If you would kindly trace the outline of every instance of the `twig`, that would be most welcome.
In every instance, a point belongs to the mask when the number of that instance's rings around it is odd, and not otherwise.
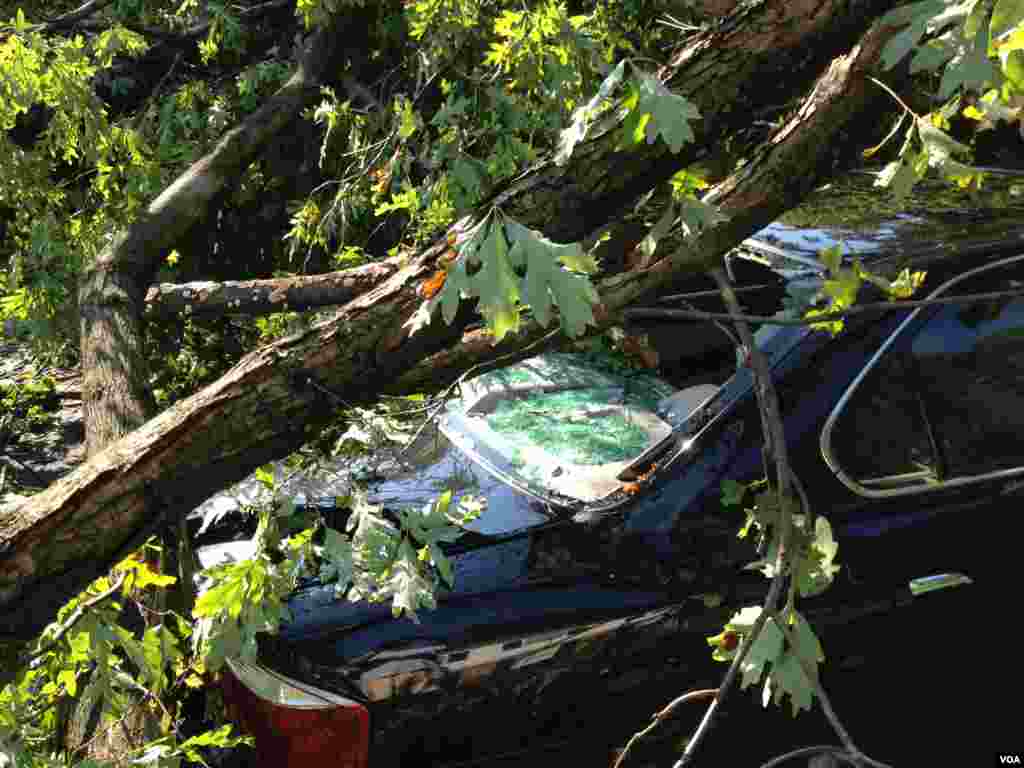
[[[869,76],[868,79],[884,90],[905,110],[905,114],[909,114],[916,118],[920,117],[887,85],[874,77]]]
[[[119,579],[108,589],[102,593],[79,605],[71,615],[57,631],[46,645],[29,655],[28,661],[38,658],[56,646],[62,638],[82,617],[86,611],[113,596],[123,585],[127,577],[127,572],[123,572]]]
[[[830,312],[811,318],[780,318],[771,316],[709,312],[693,310],[645,308],[625,309],[624,314],[627,318],[723,320],[738,320],[748,323],[756,323],[770,325],[801,326],[825,323],[835,319],[872,312],[897,311],[932,306],[967,304],[1024,296],[1024,288],[1004,291],[972,294],[963,296],[907,301],[879,302],[869,303],[834,312]]]
[[[801,505],[805,515],[804,520],[805,531],[812,537],[814,536],[815,524],[815,514],[811,506],[803,483],[795,473],[791,473],[791,480],[801,500]],[[796,597],[797,579],[790,579],[786,605],[786,612],[794,610]]]
[[[756,384],[755,389],[763,426],[766,455],[772,456],[776,469],[776,481],[781,517],[780,545],[777,552],[775,573],[765,603],[750,633],[745,639],[724,680],[697,730],[673,768],[683,768],[691,761],[702,739],[707,732],[718,708],[731,687],[741,663],[769,617],[774,611],[785,580],[786,565],[792,532],[792,519],[787,512],[792,494],[791,478],[793,474],[788,461],[784,430],[777,396],[767,358],[754,342],[750,327],[740,315],[740,304],[727,275],[722,267],[711,269],[711,275],[718,286],[740,338],[749,351],[750,363]]]
[[[743,641],[711,703],[705,713],[693,736],[688,742],[682,755],[672,768],[682,768],[690,763],[697,748],[710,728],[717,711],[728,694],[742,664],[770,616],[767,606],[773,606],[781,593],[783,583],[782,552],[780,547],[777,567],[765,603],[766,608],[760,613],[750,631]]]
[[[866,765],[875,768],[890,768],[890,766],[870,758],[862,753],[853,741],[845,727],[832,707],[830,700],[810,664],[798,652],[799,641],[787,622],[778,618],[775,623],[781,630],[801,666],[808,681],[813,683],[814,691],[828,720],[844,745],[846,750],[854,762],[859,765]]]
[[[778,485],[780,500],[791,497],[790,480],[792,473],[789,467],[777,397],[771,378],[767,360],[754,343],[752,332],[740,313],[739,301],[723,269],[717,268],[711,273],[730,312],[724,317],[733,321],[742,342],[750,350],[751,364],[757,384],[757,395],[763,422],[765,441],[765,453],[774,459],[779,479]],[[698,747],[708,732],[718,710],[730,691],[741,666],[769,618],[773,615],[785,581],[785,559],[791,534],[791,525],[784,523],[781,533],[781,543],[776,556],[776,568],[762,610],[742,642],[721,684],[717,690],[700,723],[673,768],[682,768],[690,763]],[[657,720],[631,739],[616,763],[617,767],[633,743],[653,728],[661,720]],[[780,504],[783,509],[789,508]]]
[[[717,288],[708,290],[668,295],[657,299],[658,303],[664,303],[676,300],[686,300],[703,297],[720,297],[720,292]],[[734,287],[734,291],[738,294],[769,289],[775,286],[768,284],[759,284],[751,286],[740,286]]]
[[[661,710],[654,714],[652,721],[646,728],[634,734],[619,754],[612,768],[620,768],[633,746],[659,726],[663,720],[673,713],[676,708],[687,702],[716,695],[720,689],[702,689],[691,691],[678,697]]]
[[[52,30],[64,26],[68,26],[72,25],[112,4],[115,0],[90,0],[77,9],[45,22],[45,27]]]
[[[796,749],[776,757],[761,766],[761,768],[776,768],[789,760],[800,757],[809,757],[820,754],[830,754],[843,761],[850,764],[854,764],[852,756],[841,747],[828,745],[815,745]]]
[[[149,107],[172,76],[183,57],[183,53],[179,50],[167,71],[162,77],[155,88],[150,94],[146,102],[133,120],[132,129],[138,131]]]

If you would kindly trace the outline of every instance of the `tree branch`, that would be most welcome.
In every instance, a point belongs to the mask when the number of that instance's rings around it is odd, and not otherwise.
[[[871,768],[892,768],[867,756],[856,746],[845,727],[832,707],[830,699],[805,658],[796,653],[796,658],[801,665],[808,680],[813,682],[815,693],[827,718],[842,742],[846,751],[857,765],[865,765]],[[776,624],[783,633],[790,648],[799,648],[798,638],[785,620],[776,620]]]
[[[168,30],[143,26],[131,21],[118,22],[127,29],[143,36],[160,40],[168,43],[183,44],[188,44],[207,34],[212,24],[209,20],[180,31]],[[237,14],[243,19],[255,19],[270,12],[290,6],[294,0],[271,0],[267,2],[237,11]],[[105,22],[86,22],[78,25],[89,30],[98,31],[109,29],[111,25]],[[59,26],[71,26],[76,22],[68,22]],[[114,0],[104,0],[104,4],[108,4]]]
[[[701,689],[688,692],[676,698],[662,709],[654,714],[652,722],[644,729],[634,734],[629,740],[614,762],[612,768],[621,768],[634,745],[652,732],[682,704],[717,695],[720,689]]]
[[[406,393],[446,387],[472,365],[515,354],[550,331],[529,319],[497,345],[484,333],[467,329],[474,315],[462,311],[450,327],[439,317],[410,337],[407,321],[423,303],[416,288],[436,271],[444,241],[404,265],[385,281],[341,308],[333,319],[250,353],[222,378],[179,403],[16,508],[0,513],[0,683],[14,671],[5,661],[49,622],[63,603],[109,569],[122,545],[152,524],[154,503],[175,520],[223,487],[243,478],[267,461],[282,458],[309,440],[333,415],[332,403],[300,382],[313,373],[319,383],[354,403],[366,402],[384,392]],[[691,241],[671,258],[660,257],[649,267],[602,280],[594,330],[608,326],[629,303],[685,274],[719,262],[724,253],[788,209],[832,173],[830,144],[868,102],[860,77],[868,51],[862,46],[836,61],[800,111],[750,164],[730,179],[718,202],[732,218]],[[122,317],[141,312],[150,273],[183,229],[197,220],[226,175],[241,167],[267,133],[262,130],[225,139],[236,143],[217,163],[206,159],[158,199],[143,216],[93,267],[94,291],[109,283],[114,303],[120,295]],[[814,23],[815,34],[846,22],[861,30],[871,15],[886,11],[891,2],[819,2],[815,12],[837,17]],[[278,100],[265,120],[284,125],[301,99],[319,97],[312,69],[284,101]],[[534,201],[533,217],[553,221],[556,212],[526,195],[509,214],[517,216]],[[792,3],[767,0],[756,9],[785,13]],[[93,344],[93,363],[111,364],[102,344]],[[742,65],[753,91],[766,75]],[[785,25],[786,42],[800,37],[800,23]],[[707,140],[728,127],[728,120],[707,128]],[[84,327],[95,321],[85,300]],[[594,166],[595,158],[587,151],[578,163]],[[591,178],[604,177],[601,166],[589,168]],[[706,88],[717,92],[723,81],[713,78]],[[334,28],[332,41],[344,39],[343,28]],[[92,381],[92,388],[104,387],[102,375]],[[735,61],[746,62],[743,51],[735,50]],[[212,179],[202,176],[212,166]],[[171,231],[160,230],[161,219]]]
[[[399,259],[393,258],[337,272],[315,275],[245,281],[201,282],[178,284],[159,284],[150,288],[146,298],[147,317],[160,317],[182,312],[195,316],[206,315],[240,314],[257,315],[283,311],[299,311],[320,307],[344,304],[380,284],[399,269]]]
[[[127,572],[123,572],[120,577],[108,589],[96,596],[80,604],[75,610],[59,628],[44,646],[36,650],[21,663],[25,664],[30,663],[32,659],[40,657],[56,646],[60,641],[75,625],[85,614],[88,610],[110,598],[120,590],[127,577]]]
[[[145,293],[164,254],[198,221],[204,217],[215,196],[253,161],[269,140],[287,127],[305,107],[316,101],[323,77],[337,67],[348,16],[338,13],[329,26],[318,30],[301,56],[295,73],[261,108],[220,140],[213,151],[198,161],[167,188],[144,211],[128,229],[119,234],[107,248],[83,270],[79,288],[81,353],[83,375],[82,390],[88,456],[144,423],[154,409],[143,352],[143,314]]]
[[[75,25],[75,24],[112,4],[116,0],[90,0],[76,10],[48,20],[42,26],[47,31]]]
[[[869,303],[808,318],[780,318],[773,316],[722,313],[693,310],[647,308],[626,309],[623,314],[630,319],[674,319],[725,320],[738,319],[748,323],[757,323],[770,325],[801,326],[826,323],[832,320],[874,312],[899,311],[933,306],[962,305],[1024,296],[1024,288],[1004,291],[972,294],[961,296],[919,300],[899,300]]]
[[[854,764],[851,756],[841,747],[826,745],[817,745],[808,747],[799,748],[777,756],[761,766],[761,768],[777,768],[790,760],[800,757],[812,757],[816,755],[825,754],[832,755],[849,764]]]

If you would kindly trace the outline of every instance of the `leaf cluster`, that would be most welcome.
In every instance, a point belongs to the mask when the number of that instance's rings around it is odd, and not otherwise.
[[[175,768],[184,760],[206,764],[200,748],[212,746],[229,747],[251,740],[230,734],[230,725],[188,738],[180,737],[174,727],[174,718],[164,702],[180,698],[183,685],[193,687],[204,684],[187,649],[192,624],[171,611],[163,623],[150,624],[136,634],[120,623],[125,604],[137,601],[144,592],[165,589],[177,581],[154,567],[160,548],[149,544],[114,567],[110,576],[99,579],[59,611],[56,621],[44,630],[37,643],[31,661],[12,682],[0,690],[0,747],[19,764],[54,766],[66,764],[52,749],[60,702],[73,698],[89,710],[96,708],[102,729],[112,724],[137,707],[163,712],[168,734],[143,748],[139,761]]]
[[[371,602],[391,601],[393,614],[398,617],[404,614],[418,622],[417,610],[436,607],[436,592],[442,588],[451,589],[454,585],[454,570],[443,545],[455,542],[464,532],[464,526],[476,519],[483,510],[483,501],[476,497],[465,494],[453,505],[453,492],[449,488],[419,510],[403,510],[394,518],[385,517],[380,507],[368,504],[359,496],[353,497],[352,511],[343,534],[327,528],[323,546],[318,553],[321,559],[319,575],[323,582],[334,582],[336,595],[346,595],[351,601],[367,600]]]
[[[716,661],[732,662],[749,635],[753,642],[740,665],[741,687],[745,688],[764,679],[763,704],[779,703],[784,695],[789,695],[794,716],[804,709],[810,709],[818,680],[818,664],[825,659],[820,644],[812,628],[795,608],[796,597],[812,597],[826,591],[840,570],[835,558],[839,550],[826,517],[795,514],[796,505],[792,500],[784,499],[763,479],[745,486],[731,479],[724,481],[721,488],[723,507],[743,508],[746,519],[737,536],[754,538],[761,557],[746,567],[761,571],[768,579],[777,578],[780,562],[791,585],[789,598],[783,610],[769,614],[756,636],[751,635],[764,607],[752,605],[736,613],[719,634],[707,639]],[[784,540],[788,540],[788,552],[780,552]]]
[[[58,402],[55,386],[55,380],[50,376],[30,375],[27,379],[17,380],[8,384],[0,382],[0,446],[12,444],[17,441],[18,436],[26,432],[35,432],[49,428],[54,423],[54,415]]]
[[[789,695],[792,713],[795,717],[801,711],[811,709],[818,680],[818,666],[825,658],[820,643],[811,627],[801,614],[793,610],[787,620],[789,632],[785,634],[776,616],[768,618],[740,666],[741,688],[745,689],[763,680],[762,700],[765,707],[771,701],[778,704],[784,696]],[[706,640],[714,648],[713,659],[731,663],[737,652],[738,646],[750,633],[762,610],[760,606],[752,606],[735,613],[721,633]]]
[[[582,336],[587,325],[593,323],[592,306],[599,298],[587,276],[598,269],[592,255],[585,253],[579,243],[559,244],[495,210],[471,229],[453,232],[450,236],[452,249],[446,262],[444,286],[424,302],[410,321],[414,331],[428,321],[439,304],[446,322],[452,323],[462,299],[478,298],[478,307],[497,343],[508,333],[518,331],[523,309],[528,306],[534,318],[545,328],[552,321],[552,308],[557,307],[562,327],[568,336]]]
[[[817,321],[809,325],[813,330],[824,331],[836,335],[844,329],[844,323],[841,313],[854,305],[865,282],[875,286],[891,300],[910,298],[923,283],[927,273],[920,271],[901,270],[895,279],[891,280],[880,274],[869,271],[860,259],[844,262],[841,243],[820,250],[818,255],[825,272],[825,279],[820,288],[811,285],[793,284],[788,285],[782,315],[788,317],[800,317]]]
[[[949,120],[959,113],[978,122],[979,129],[992,128],[998,121],[1020,124],[1020,107],[1024,93],[1024,4],[1019,0],[922,0],[893,9],[880,22],[901,30],[887,42],[881,57],[883,68],[890,69],[909,56],[911,74],[933,73],[934,100],[943,105],[928,115],[917,115],[900,101],[903,111],[883,145],[897,133],[905,117],[912,119],[897,159],[886,166],[876,183],[902,198],[930,168],[963,189],[977,189],[984,180],[984,170],[970,165],[971,148],[948,135]],[[865,156],[872,156],[881,146],[866,150]]]

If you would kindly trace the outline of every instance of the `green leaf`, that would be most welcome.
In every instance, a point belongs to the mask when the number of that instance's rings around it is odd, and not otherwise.
[[[895,9],[884,15],[879,23],[890,26],[909,25],[890,39],[882,51],[881,58],[883,69],[892,69],[914,47],[925,33],[932,18],[945,10],[945,3],[941,0],[926,0],[922,2],[912,3]]]
[[[506,231],[512,241],[515,263],[526,266],[526,275],[522,283],[521,295],[529,305],[538,322],[545,327],[550,323],[552,302],[558,308],[562,326],[568,335],[577,336],[583,333],[587,324],[593,323],[592,305],[599,299],[588,277],[570,272],[566,268],[584,272],[596,271],[597,267],[592,254],[584,253],[579,243],[556,244],[539,233],[510,220],[506,224]]]
[[[814,693],[818,683],[818,665],[825,658],[819,642],[811,627],[799,613],[793,612],[794,621],[791,626],[796,645],[782,653],[772,666],[771,671],[765,685],[763,700],[766,706],[770,696],[777,705],[787,693],[790,697],[793,717],[805,709],[809,710],[812,706]]]
[[[807,552],[799,559],[795,575],[798,591],[802,597],[811,597],[822,593],[830,586],[839,570],[839,566],[834,561],[839,547],[833,537],[831,527],[826,518],[818,516],[815,522],[815,532]]]
[[[832,299],[835,309],[846,309],[854,304],[860,288],[862,280],[855,270],[844,268],[835,273],[833,279],[825,280],[822,289],[825,295]]]
[[[527,271],[527,294],[530,299],[530,303],[536,312],[535,298],[538,293],[543,293],[545,284],[559,310],[561,325],[568,336],[575,337],[583,334],[587,325],[594,323],[592,305],[598,302],[599,298],[591,282],[584,276],[569,272],[559,267],[556,262],[552,261],[545,267],[530,265],[534,272]]]
[[[919,180],[923,178],[928,166],[928,154],[911,150],[898,159],[887,164],[879,174],[874,185],[887,188],[896,200],[902,200]]]
[[[459,153],[451,164],[451,172],[452,176],[465,193],[468,202],[473,202],[478,199],[482,186],[484,175],[479,169],[476,161],[466,155]]]
[[[77,682],[78,674],[76,669],[62,669],[57,673],[56,681],[58,685],[63,685],[65,691],[68,696],[73,697],[77,694]]]
[[[481,247],[479,255],[483,265],[474,278],[475,291],[479,297],[479,308],[495,338],[495,343],[500,342],[509,331],[517,331],[519,326],[519,282],[508,256],[508,246],[501,226],[495,224],[491,228],[488,238]]]
[[[655,252],[658,241],[670,232],[676,220],[675,205],[670,202],[665,208],[661,216],[637,246],[643,257],[641,261],[641,266],[647,266]]]
[[[911,273],[909,269],[905,268],[899,274],[896,280],[892,281],[889,286],[888,291],[890,298],[908,298],[913,295],[916,291],[923,283],[927,273],[923,271],[918,271]]]
[[[700,200],[689,198],[681,200],[679,211],[679,218],[681,229],[686,237],[695,237],[705,230],[729,219],[717,206],[707,204]]]
[[[696,198],[701,191],[708,188],[709,184],[700,170],[692,167],[683,169],[673,174],[669,181],[675,201],[681,201],[688,198]]]
[[[399,97],[395,105],[395,110],[396,114],[399,119],[398,131],[399,137],[403,140],[410,138],[419,128],[422,122],[420,116],[415,112],[411,101],[403,97]]]
[[[168,667],[172,668],[185,656],[179,647],[178,640],[172,632],[164,625],[159,624],[147,629],[143,635],[142,646],[147,668],[155,672],[152,679],[151,687],[156,693],[160,693],[164,687],[164,678],[163,669]]]
[[[931,121],[925,118],[917,118],[917,124],[918,132],[925,149],[928,153],[931,164],[940,166],[942,161],[952,156],[969,155],[971,151],[969,147],[957,141],[940,129],[933,125]]]
[[[321,552],[321,564],[319,576],[324,583],[335,582],[334,589],[336,596],[341,596],[348,588],[352,580],[354,568],[352,545],[348,536],[328,527],[325,531],[324,543]]]
[[[276,483],[272,464],[267,464],[257,468],[255,475],[255,479],[270,491],[273,491]]]
[[[205,757],[199,749],[201,747],[213,747],[223,749],[231,749],[243,744],[252,745],[254,742],[252,737],[233,733],[233,728],[232,724],[227,724],[216,730],[208,731],[189,738],[178,745],[176,752],[193,763],[205,764]]]
[[[1024,2],[1020,0],[996,0],[989,26],[990,36],[994,41],[1017,27],[1024,18]]]
[[[452,125],[457,124],[459,119],[464,117],[467,109],[472,105],[471,101],[467,98],[463,96],[457,96],[453,93],[449,93],[446,102],[437,112],[431,120],[431,124],[437,126]]]
[[[912,58],[909,70],[911,75],[924,71],[930,71],[939,69],[955,55],[958,50],[950,42],[940,38],[919,47]],[[903,112],[901,117],[907,113]]]
[[[556,165],[566,165],[576,145],[583,141],[590,126],[606,100],[621,81],[624,75],[626,60],[622,60],[609,74],[603,81],[594,97],[589,101],[574,111],[569,126],[560,133],[556,152],[554,158]]]
[[[1018,90],[1024,90],[1024,50],[1016,49],[1006,53],[1004,57],[1003,72],[1012,85]]]
[[[745,689],[761,680],[767,665],[774,663],[781,655],[784,645],[784,636],[772,619],[768,619],[740,667],[741,681],[741,688]],[[750,628],[762,609],[758,606],[746,609],[738,614],[727,624],[726,628],[735,631],[742,636],[749,634]]]
[[[420,623],[416,611],[421,608],[434,608],[436,604],[432,585],[420,567],[418,556],[406,539],[400,546],[398,556],[391,570],[391,576],[388,582],[388,587],[392,594],[392,613],[396,618],[404,614],[415,622]]]
[[[656,76],[640,72],[636,74],[639,81],[639,101],[635,111],[641,115],[650,114],[650,119],[644,127],[647,143],[653,143],[660,134],[673,153],[679,153],[684,143],[694,140],[694,134],[688,122],[700,118],[700,114],[696,107],[684,97],[671,93]]]
[[[988,29],[982,26],[971,42],[962,41],[957,47],[957,52],[945,67],[937,94],[939,100],[945,100],[961,87],[982,92],[986,83],[999,85],[1001,77],[988,56]]]

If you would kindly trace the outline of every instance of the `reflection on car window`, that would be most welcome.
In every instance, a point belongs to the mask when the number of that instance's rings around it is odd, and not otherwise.
[[[1024,298],[1013,298],[940,307],[915,331],[897,339],[860,383],[838,415],[827,443],[837,467],[864,489],[927,486],[950,481],[963,482],[1005,470],[1024,469]],[[1003,291],[1024,288],[1024,257],[1020,257],[957,281],[940,295],[951,296]]]
[[[906,479],[938,480],[937,459],[932,448],[928,429],[917,393],[914,372],[906,357],[897,353],[886,355],[861,383],[836,423],[832,438],[833,452],[840,466],[854,479],[865,484],[880,478],[900,476]]]
[[[921,388],[943,454],[947,457],[951,476],[978,475],[1024,465],[1024,297],[974,304],[945,307],[927,323],[912,345],[911,354],[921,373]],[[957,294],[987,292],[1019,288],[1022,283],[1013,277],[1024,272],[1018,263],[984,273],[955,286]]]

